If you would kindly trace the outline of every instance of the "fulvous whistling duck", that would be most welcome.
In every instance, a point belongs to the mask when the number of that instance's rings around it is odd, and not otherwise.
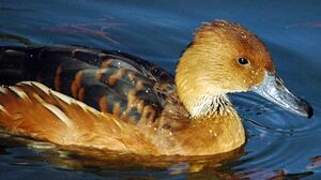
[[[192,42],[183,52],[177,65],[175,77],[160,67],[139,58],[118,52],[75,47],[0,47],[0,80],[3,85],[0,89],[0,124],[8,132],[15,135],[25,136],[40,140],[48,141],[63,146],[73,145],[83,147],[87,147],[139,154],[158,155],[210,155],[231,151],[242,146],[245,142],[245,132],[238,114],[229,100],[226,94],[240,92],[253,91],[269,100],[294,113],[308,117],[312,116],[312,108],[307,102],[294,96],[284,85],[282,80],[278,77],[269,52],[259,38],[240,25],[220,20],[203,24],[196,32]]]

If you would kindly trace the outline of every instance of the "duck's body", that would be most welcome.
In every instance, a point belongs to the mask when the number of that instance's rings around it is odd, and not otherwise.
[[[234,121],[234,117],[239,119],[236,112],[223,118],[232,123],[222,123],[214,116],[211,121],[205,120],[191,121],[189,114],[177,96],[173,76],[161,68],[138,58],[117,52],[71,47],[51,47],[31,48],[1,47],[2,62],[8,67],[2,73],[12,78],[2,77],[2,83],[10,84],[26,80],[35,81],[28,83],[21,83],[14,87],[7,88],[3,86],[0,102],[11,115],[23,114],[25,120],[28,112],[28,121],[35,121],[30,125],[21,127],[20,124],[13,124],[9,120],[10,131],[15,130],[14,134],[30,134],[38,128],[43,129],[43,135],[37,131],[34,137],[52,141],[57,144],[66,145],[92,146],[111,150],[132,152],[142,154],[153,152],[152,154],[175,154],[190,155],[197,154],[201,155],[213,154],[213,149],[218,152],[224,152],[227,146],[238,147],[245,142],[244,131],[240,120]],[[70,97],[74,98],[75,105],[87,109],[92,106],[90,112],[101,118],[92,117],[77,107],[70,106],[64,101],[72,101]],[[61,121],[63,116],[51,112],[50,106],[56,107],[69,118],[57,125],[56,121]],[[138,147],[142,145],[149,148],[132,149],[126,146],[131,143]],[[124,135],[130,138],[119,140],[124,142],[112,142]],[[66,95],[55,93],[48,95],[42,91],[60,92]],[[19,91],[26,93],[26,96],[16,96]],[[2,117],[0,121],[8,122],[8,118]],[[112,134],[117,134],[115,138],[108,139]],[[39,110],[31,108],[39,104]],[[86,103],[81,105],[76,100]],[[68,121],[72,121],[72,125],[68,125]],[[118,129],[117,125],[125,127]],[[228,136],[227,132],[234,132]],[[42,100],[36,99],[39,95]],[[74,125],[78,128],[69,128]],[[60,126],[69,126],[67,129]],[[91,133],[98,133],[92,136]],[[23,99],[32,99],[27,101]],[[13,104],[13,102],[22,104]]]
[[[240,118],[225,94],[229,92],[245,91],[261,83],[264,79],[265,70],[274,73],[274,69],[269,55],[263,44],[253,35],[237,25],[221,21],[210,24],[204,25],[198,32],[192,44],[183,54],[177,68],[177,73],[175,77],[163,69],[144,60],[118,52],[72,47],[46,47],[36,48],[2,47],[0,51],[0,80],[2,84],[19,84],[0,88],[0,124],[12,134],[28,136],[52,142],[61,145],[73,145],[140,154],[163,155],[205,155],[221,153],[233,150],[245,143],[245,134]],[[248,58],[253,58],[252,66],[244,70],[231,62],[219,62],[217,58],[229,59],[236,52]],[[212,55],[209,51],[219,51]],[[230,38],[222,41],[225,35]],[[239,77],[233,77],[234,72]]]

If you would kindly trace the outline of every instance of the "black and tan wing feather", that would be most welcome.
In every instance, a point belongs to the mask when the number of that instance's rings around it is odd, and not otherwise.
[[[174,79],[173,76],[161,68],[146,61],[139,58],[115,51],[105,51],[93,49],[70,47],[43,47],[35,48],[13,47],[0,47],[0,84],[13,84],[24,80],[38,81],[55,90],[63,93],[81,101],[103,112],[110,113],[124,120],[134,123],[155,121],[161,114],[165,106],[167,97],[175,91]]]

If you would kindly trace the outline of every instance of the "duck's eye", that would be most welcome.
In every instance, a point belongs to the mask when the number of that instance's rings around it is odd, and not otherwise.
[[[248,64],[250,62],[245,58],[239,58],[238,60],[239,64],[244,65]]]

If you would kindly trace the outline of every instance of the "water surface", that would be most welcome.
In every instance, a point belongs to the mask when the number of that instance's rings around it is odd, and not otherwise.
[[[233,177],[248,178],[269,178],[278,177],[316,179],[321,178],[321,118],[320,114],[321,102],[320,94],[321,84],[321,18],[321,1],[273,1],[263,0],[254,2],[249,0],[241,1],[206,0],[202,1],[181,0],[171,1],[167,0],[161,1],[127,0],[120,1],[86,0],[55,1],[35,0],[26,1],[20,0],[0,0],[0,45],[18,45],[22,46],[37,45],[74,45],[98,48],[120,50],[149,60],[164,67],[170,72],[174,72],[174,68],[181,52],[191,39],[195,28],[199,26],[201,22],[217,19],[224,19],[241,23],[262,38],[270,50],[280,75],[285,81],[288,87],[311,103],[315,110],[315,116],[308,120],[288,113],[263,99],[252,94],[239,94],[232,97],[233,102],[242,116],[244,124],[247,130],[248,140],[244,148],[244,152],[241,156],[222,164],[217,164],[201,169],[188,163],[181,163],[173,164],[159,168],[141,165],[120,168],[118,163],[94,166],[88,165],[79,166],[83,160],[75,157],[64,157],[64,153],[54,152],[43,152],[30,148],[19,140],[2,135],[0,143],[0,178],[12,179],[27,178],[68,179],[141,178],[152,179],[156,178],[165,179],[207,179],[214,176],[224,179]]]

